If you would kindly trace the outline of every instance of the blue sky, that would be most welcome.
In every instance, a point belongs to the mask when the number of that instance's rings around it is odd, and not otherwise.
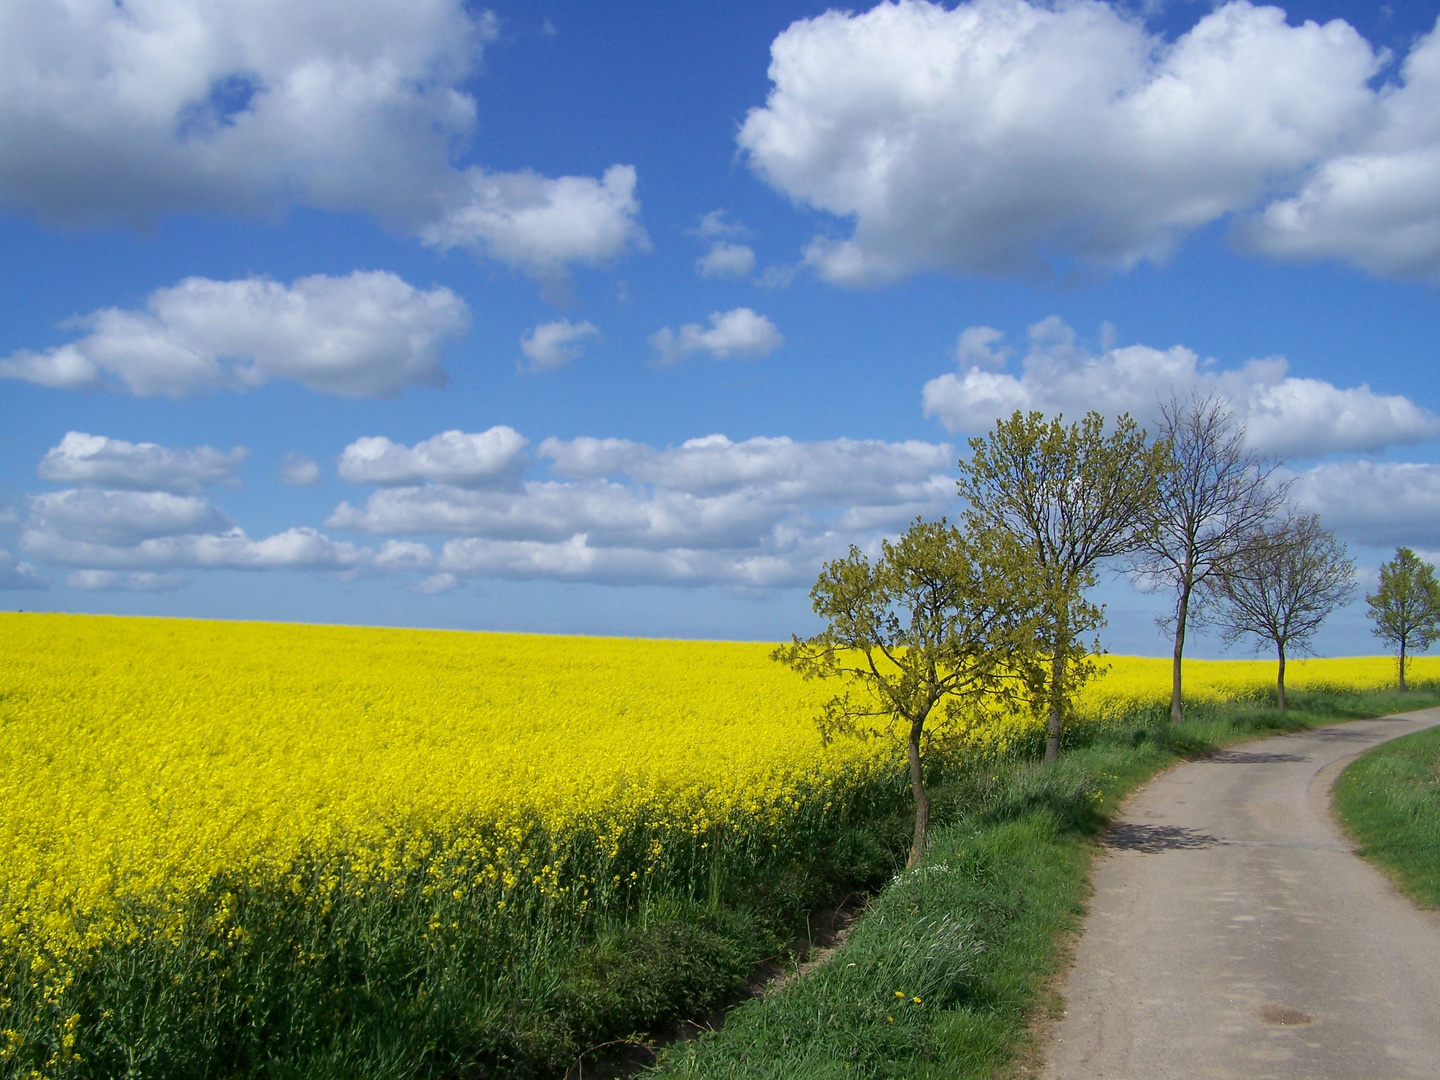
[[[1367,575],[1400,543],[1440,556],[1440,399],[1433,374],[1440,329],[1440,4],[1028,4],[1018,0],[829,11],[821,4],[462,5],[451,0],[313,0],[308,5],[14,0],[0,15],[0,603],[13,608],[638,635],[775,639],[813,626],[806,593],[822,559],[895,533],[915,516],[958,512],[952,481],[965,440],[1014,408],[1150,412],[1159,396],[1198,387],[1226,395],[1257,448],[1287,458],[1296,500],[1339,532]],[[1158,600],[1115,578],[1103,587],[1113,651],[1163,653]],[[1325,653],[1374,652],[1359,604],[1337,615],[1317,643]]]

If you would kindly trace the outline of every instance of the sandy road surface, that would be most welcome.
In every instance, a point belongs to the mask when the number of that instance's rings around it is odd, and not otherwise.
[[[1357,857],[1329,813],[1329,787],[1351,757],[1385,740],[1440,723],[1440,708],[1242,744],[1205,761],[1181,765],[1158,779],[1131,801],[1095,867],[1095,896],[1064,992],[1067,1010],[1048,1048],[1045,1075],[1053,1080],[1200,1080],[1208,1078],[1339,1080],[1440,1079],[1440,916],[1414,908],[1376,869]]]

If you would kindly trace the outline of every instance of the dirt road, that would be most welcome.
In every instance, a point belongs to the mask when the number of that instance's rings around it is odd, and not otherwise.
[[[1440,1078],[1440,916],[1414,908],[1376,869],[1357,857],[1329,813],[1329,788],[1348,759],[1382,741],[1440,723],[1440,708],[1243,744],[1205,761],[1182,765],[1156,780],[1130,803],[1095,868],[1096,893],[1064,992],[1067,1011],[1049,1046],[1045,1075],[1053,1080],[1197,1080],[1201,1078],[1378,1080],[1415,1077]]]

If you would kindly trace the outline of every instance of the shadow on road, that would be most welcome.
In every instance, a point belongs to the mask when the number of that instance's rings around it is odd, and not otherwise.
[[[1210,848],[1219,843],[1216,837],[1196,830],[1175,826],[1149,825],[1137,823],[1119,822],[1104,837],[1105,846],[1114,849],[1147,853],[1158,853],[1171,850],[1194,850]]]

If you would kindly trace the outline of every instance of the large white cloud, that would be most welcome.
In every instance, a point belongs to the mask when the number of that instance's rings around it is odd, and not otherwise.
[[[715,312],[710,315],[711,326],[707,329],[696,323],[683,324],[677,332],[666,326],[651,336],[650,340],[662,364],[674,364],[697,352],[704,352],[719,360],[732,357],[756,358],[768,355],[783,344],[783,338],[771,320],[746,306],[725,312]]]
[[[27,528],[22,534],[22,546],[37,558],[51,564],[104,569],[134,568],[160,571],[173,569],[300,570],[347,570],[364,568],[374,563],[377,552],[345,542],[336,542],[313,528],[292,528],[257,541],[237,527],[223,532],[200,532],[148,538],[131,544],[97,542],[75,538],[59,532]]]
[[[236,483],[235,472],[249,452],[241,446],[225,453],[208,446],[193,448],[166,448],[149,442],[135,443],[73,431],[66,434],[58,445],[49,450],[39,463],[36,474],[42,479],[58,483],[100,487],[163,491],[185,494],[194,493],[208,485]]]
[[[442,572],[460,576],[494,575],[630,583],[792,585],[811,580],[822,558],[842,552],[850,542],[873,544],[878,534],[897,531],[914,516],[944,514],[954,502],[953,447],[945,444],[843,440],[802,444],[786,438],[759,438],[737,443],[722,436],[710,436],[665,449],[617,439],[544,440],[538,452],[551,463],[549,479],[531,479],[511,488],[466,489],[439,482],[376,490],[361,506],[341,502],[325,525],[381,535],[449,535],[436,564]]]
[[[118,547],[127,547],[149,539],[226,531],[232,526],[229,520],[204,497],[157,491],[70,489],[29,497],[30,514],[25,525],[25,537],[48,535],[82,543]],[[26,550],[35,550],[27,540]]]
[[[1366,384],[1344,389],[1320,380],[1290,376],[1284,358],[1253,360],[1236,369],[1224,369],[1180,345],[1163,350],[1143,345],[1111,347],[1096,355],[1080,347],[1071,328],[1055,315],[1030,327],[1030,345],[1017,374],[1004,370],[1009,351],[995,348],[1004,336],[989,327],[974,327],[962,332],[956,351],[962,370],[927,381],[923,393],[925,414],[939,418],[949,431],[979,433],[1017,409],[1076,415],[1092,409],[1111,415],[1127,411],[1141,419],[1152,418],[1160,401],[1195,390],[1223,395],[1247,427],[1250,441],[1257,449],[1281,455],[1318,456],[1337,451],[1377,451],[1386,447],[1427,441],[1440,436],[1440,418],[1403,396],[1376,393]]]
[[[389,485],[413,484],[429,480],[462,487],[488,485],[512,479],[525,465],[523,451],[528,441],[512,428],[498,426],[479,433],[466,433],[456,430],[447,431],[409,447],[394,442],[384,437],[362,437],[346,447],[339,459],[339,475],[350,482]]]
[[[296,203],[328,209],[365,211],[441,245],[463,244],[527,272],[549,274],[571,261],[598,262],[643,239],[634,220],[633,169],[614,167],[600,179],[495,173],[455,164],[476,127],[477,102],[464,86],[499,27],[493,16],[459,0],[315,0],[302,4],[263,0],[243,4],[193,3],[182,0],[15,0],[0,7],[0,205],[63,222],[150,219],[166,212],[190,209],[267,210]]]
[[[852,284],[883,281],[928,268],[989,275],[1032,272],[1056,260],[1120,267],[1166,254],[1183,232],[1254,205],[1306,168],[1331,158],[1376,125],[1377,97],[1367,84],[1380,66],[1370,45],[1344,22],[1290,26],[1278,8],[1225,3],[1172,43],[1149,34],[1137,16],[1096,0],[1041,5],[1019,0],[973,0],[950,9],[924,0],[899,0],[860,14],[836,11],[796,22],[773,41],[768,102],[750,112],[737,138],[752,168],[776,189],[805,204],[855,222],[849,237],[816,237],[806,257],[827,279]]]
[[[1327,525],[1348,541],[1374,547],[1406,546],[1440,551],[1440,464],[1360,460],[1324,462],[1295,476],[1291,493],[1296,502],[1310,512],[1318,513]]]
[[[1280,257],[1304,259],[1340,258],[1380,275],[1440,283],[1440,31],[1422,37],[1403,62],[1400,83],[1384,88],[1377,97],[1378,118],[1369,132],[1354,148],[1319,164],[1297,195],[1274,202],[1243,231],[1244,238],[1253,248]]]
[[[356,272],[345,277],[309,276],[286,285],[263,278],[217,281],[196,277],[151,293],[144,310],[101,309],[79,321],[90,333],[76,341],[44,352],[20,352],[0,361],[0,375],[64,389],[90,389],[118,382],[135,395],[180,397],[215,389],[245,390],[275,379],[291,379],[314,390],[350,397],[393,397],[407,387],[443,385],[442,344],[468,327],[469,313],[466,304],[446,287],[418,290],[390,272]]]

